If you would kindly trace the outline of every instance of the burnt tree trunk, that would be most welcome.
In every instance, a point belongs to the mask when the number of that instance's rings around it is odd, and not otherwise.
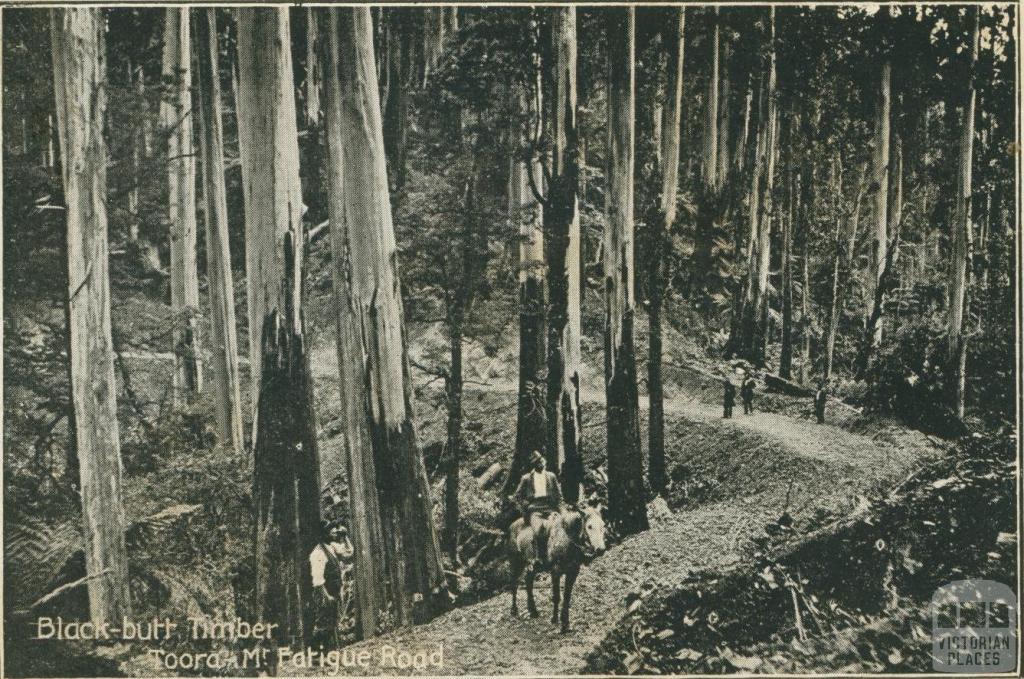
[[[668,282],[667,261],[670,234],[676,219],[681,128],[682,94],[685,35],[685,9],[681,7],[673,10],[675,14],[666,42],[669,52],[667,81],[663,106],[664,123],[662,131],[661,166],[662,185],[661,189],[660,212],[649,226],[651,235],[648,276],[649,299],[648,378],[649,419],[648,444],[648,475],[652,492],[662,494],[667,485],[664,444],[664,390],[662,376],[662,312],[665,288]]]
[[[401,625],[422,621],[435,614],[448,599],[437,535],[432,518],[431,492],[415,428],[395,237],[388,187],[379,98],[374,61],[372,23],[368,7],[330,10],[338,25],[336,51],[338,89],[340,93],[340,171],[343,181],[343,220],[331,230],[335,252],[351,263],[348,274],[348,306],[339,322],[360,342],[354,349],[362,370],[364,406],[373,456],[389,580],[395,619]]]
[[[528,470],[530,452],[544,450],[546,433],[544,380],[545,334],[545,284],[543,218],[542,207],[531,194],[530,182],[542,187],[542,168],[536,160],[524,160],[523,153],[528,140],[520,124],[511,132],[519,142],[510,162],[509,183],[509,214],[519,233],[519,370],[516,445],[504,486],[503,495],[513,494],[520,477]],[[539,128],[542,111],[539,82],[529,105],[524,92],[520,97],[520,110]]]
[[[544,208],[545,256],[548,267],[547,419],[548,431],[546,454],[550,469],[559,469],[565,500],[571,503],[578,499],[583,478],[579,372],[581,327],[580,323],[581,237],[578,210],[579,166],[576,83],[576,11],[574,7],[553,8],[552,49],[555,64],[552,131],[554,146],[551,179]]]
[[[771,256],[771,224],[775,217],[773,196],[775,171],[777,122],[776,93],[775,11],[773,6],[769,11],[769,47],[765,83],[762,93],[758,139],[751,186],[750,213],[751,230],[748,251],[748,277],[741,321],[739,354],[756,364],[764,363],[768,308],[767,290]]]
[[[273,640],[278,644],[307,645],[312,631],[313,611],[308,555],[320,538],[319,471],[315,418],[303,318],[303,231],[295,104],[287,8],[238,8],[238,32],[240,146],[244,163],[247,271],[251,360],[256,395],[253,452],[256,525],[256,618],[278,624]]]
[[[332,272],[334,289],[342,431],[341,451],[343,459],[332,467],[343,466],[348,484],[349,519],[354,548],[355,610],[359,637],[366,638],[375,636],[383,613],[387,608],[387,558],[394,559],[384,538],[368,409],[369,399],[363,362],[363,338],[354,317],[356,311],[351,280],[355,269],[347,243],[347,228],[345,182],[343,169],[342,106],[338,67],[339,36],[336,10],[317,11],[325,42],[323,69],[325,98],[325,132],[328,149],[328,210],[331,223]]]
[[[635,311],[634,299],[633,244],[635,68],[635,8],[617,8],[606,10],[606,35],[608,43],[608,149],[605,200],[604,262],[606,315],[605,324],[605,370],[608,473],[608,511],[610,520],[623,535],[638,532],[648,528],[639,424],[639,410],[633,326]]]

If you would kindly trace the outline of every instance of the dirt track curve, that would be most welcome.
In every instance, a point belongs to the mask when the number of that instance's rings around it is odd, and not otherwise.
[[[510,616],[510,596],[506,591],[482,602],[455,609],[425,624],[345,648],[346,652],[371,651],[366,666],[342,669],[353,674],[489,675],[502,674],[542,675],[579,673],[587,656],[627,611],[626,595],[648,593],[698,570],[721,569],[742,559],[749,550],[748,540],[760,534],[766,524],[779,518],[792,487],[786,478],[780,478],[760,487],[757,492],[680,511],[656,523],[649,531],[627,538],[583,569],[576,586],[572,606],[572,631],[562,635],[550,621],[550,591],[546,578],[538,584],[539,619]],[[835,428],[768,412],[722,420],[718,408],[681,398],[666,402],[666,412],[719,427],[741,429],[734,436],[747,432],[779,444],[789,455],[814,461],[804,466],[813,471],[802,479],[787,508],[797,517],[822,508],[841,512],[870,487],[904,478],[923,454],[920,450]],[[413,670],[395,667],[390,660],[393,650],[435,651],[443,647],[443,665]],[[585,390],[583,400],[601,401],[600,393]],[[295,671],[281,667],[283,674]]]

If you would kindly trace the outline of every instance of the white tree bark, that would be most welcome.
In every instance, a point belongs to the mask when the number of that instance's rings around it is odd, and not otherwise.
[[[216,410],[220,443],[240,455],[244,452],[233,275],[231,265],[224,171],[223,133],[219,74],[219,54],[215,9],[196,10],[193,18],[196,23],[200,135],[204,187],[207,271],[210,303],[211,325],[210,345],[216,388]]]
[[[634,214],[635,14],[634,8],[606,9],[608,52],[608,146],[605,200],[604,259],[606,314],[605,331],[605,379],[607,412],[608,486],[609,517],[623,534],[633,533],[647,528],[646,495],[644,491],[634,337]]]
[[[202,388],[202,360],[199,337],[199,300],[196,258],[195,165],[192,130],[191,65],[190,28],[187,8],[167,8],[165,12],[163,59],[163,77],[171,86],[171,90],[161,105],[161,124],[168,133],[168,164],[171,296],[173,319],[173,350],[175,358],[174,394],[176,399],[191,400]]]
[[[972,11],[971,55],[969,81],[963,108],[962,124],[959,148],[959,161],[952,252],[950,263],[950,295],[947,354],[950,365],[952,406],[959,417],[963,417],[965,406],[967,337],[963,334],[964,317],[968,312],[971,266],[973,251],[973,229],[971,221],[972,205],[972,174],[976,100],[976,92],[974,80],[979,51],[979,9],[975,7]]]
[[[256,521],[256,616],[278,624],[273,641],[304,647],[312,631],[311,579],[307,556],[321,538],[319,502],[319,461],[302,308],[303,233],[296,118],[288,8],[238,8],[239,118],[241,156],[244,163],[247,278],[251,356],[255,409],[253,454]]]
[[[578,211],[579,157],[577,122],[577,72],[576,7],[567,6],[553,9],[552,36],[555,72],[554,77],[552,177],[544,212],[549,299],[548,324],[548,387],[547,391],[548,431],[547,457],[550,468],[561,470],[563,490],[567,500],[574,501],[578,497],[582,480],[580,402],[579,396],[580,382],[581,297],[580,272],[581,235]]]
[[[866,318],[871,319],[875,314],[876,289],[884,272],[888,246],[888,218],[890,147],[891,87],[891,64],[887,59],[881,66],[878,95],[876,107],[873,171],[872,183],[875,189],[875,218],[869,273],[865,292],[867,296]],[[878,323],[874,329],[872,342],[876,346],[882,342],[882,323]]]
[[[307,127],[314,127],[318,125],[320,116],[321,67],[318,55],[320,37],[317,20],[313,8],[307,7],[305,12],[307,35],[305,98],[305,115]]]
[[[413,419],[412,384],[409,372],[397,256],[385,160],[380,103],[376,77],[371,14],[367,7],[337,9],[337,70],[340,93],[340,163],[344,199],[340,221],[332,226],[333,251],[349,285],[340,298],[347,306],[339,309],[339,337],[350,339],[359,362],[364,390],[364,412],[370,433],[395,614],[400,625],[421,621],[433,614],[447,593],[437,535],[432,519],[431,493]]]
[[[51,9],[51,31],[55,97],[66,205],[69,296],[69,349],[71,368],[71,386],[80,474],[86,569],[91,621],[98,625],[105,621],[117,624],[131,613],[124,532],[126,525],[121,486],[122,475],[111,328],[106,202],[106,150],[103,134],[105,107],[104,22],[99,9]]]
[[[376,634],[382,610],[386,609],[385,567],[387,560],[387,544],[384,540],[374,455],[367,410],[369,399],[365,383],[362,339],[359,325],[355,322],[351,278],[356,269],[346,245],[347,234],[342,117],[343,104],[338,66],[339,41],[338,10],[318,10],[325,35],[324,89],[325,93],[325,129],[328,145],[329,218],[332,224],[331,238],[341,405],[343,410],[342,460],[349,486],[350,525],[355,553],[356,607],[361,637],[366,638]]]

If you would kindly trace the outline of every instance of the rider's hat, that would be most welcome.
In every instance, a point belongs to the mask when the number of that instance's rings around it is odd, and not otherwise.
[[[543,456],[541,455],[539,451],[534,450],[531,454],[530,459],[531,464],[535,464],[544,460]]]

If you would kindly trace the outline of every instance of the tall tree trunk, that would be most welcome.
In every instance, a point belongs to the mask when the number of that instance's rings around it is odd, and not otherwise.
[[[776,73],[775,30],[775,7],[770,7],[769,12],[769,50],[766,83],[762,92],[761,119],[759,123],[758,140],[752,179],[750,207],[751,230],[748,251],[748,278],[743,310],[741,333],[740,354],[755,363],[760,364],[764,361],[767,319],[767,293],[771,254],[771,223],[774,216],[773,197],[777,140]]]
[[[893,179],[891,183],[892,201],[888,204],[887,225],[887,233],[892,234],[891,240],[886,245],[886,258],[881,264],[881,273],[869,306],[871,313],[866,322],[857,363],[858,374],[862,376],[866,375],[877,352],[884,319],[886,296],[897,286],[897,269],[900,241],[900,230],[902,215],[902,191],[903,185],[902,170],[902,144],[898,135],[893,144],[894,152],[891,158],[888,173]]]
[[[404,29],[403,25],[405,20],[403,9],[392,9],[386,14],[387,30],[387,97],[383,110],[383,133],[390,177],[393,186],[397,186],[398,174],[400,118],[406,106],[403,100],[406,95],[407,84],[403,76],[403,62],[410,47],[405,42]]]
[[[811,345],[812,323],[810,316],[810,302],[809,243],[810,239],[809,228],[809,223],[808,219],[801,219],[802,242],[801,255],[801,311],[800,330],[802,341],[800,380],[802,384],[808,384],[811,372]]]
[[[165,81],[171,84],[171,92],[161,105],[161,123],[168,134],[168,159],[171,299],[173,318],[173,347],[175,358],[174,399],[192,400],[202,388],[202,360],[199,337],[199,299],[196,257],[195,164],[193,144],[192,123],[190,23],[187,8],[167,8],[165,12],[163,59],[163,74]]]
[[[367,7],[330,10],[338,24],[337,43],[331,51],[336,54],[340,97],[340,171],[343,179],[344,213],[338,229],[331,227],[336,249],[349,264],[347,302],[341,322],[360,343],[353,348],[362,368],[365,410],[373,456],[395,617],[399,625],[421,621],[434,614],[447,597],[437,535],[432,518],[431,492],[414,425],[411,378],[409,372],[395,238],[388,188],[379,97],[376,81],[371,16]]]
[[[555,64],[552,132],[554,143],[552,176],[544,211],[545,253],[548,266],[548,314],[547,411],[548,437],[546,453],[550,469],[559,469],[565,498],[569,503],[578,500],[583,477],[579,371],[581,330],[580,293],[581,235],[577,205],[580,170],[578,146],[576,80],[577,55],[575,7],[553,8],[552,47]]]
[[[731,101],[731,87],[729,73],[729,62],[730,48],[727,41],[721,45],[721,52],[719,68],[720,89],[717,115],[718,127],[717,141],[718,149],[716,155],[717,166],[716,171],[716,185],[721,193],[724,189],[728,176],[730,160],[729,148],[731,115],[729,106]]]
[[[383,131],[391,178],[396,192],[404,188],[406,177],[406,154],[410,112],[409,90],[413,85],[413,77],[414,71],[412,31],[410,25],[411,17],[409,8],[394,8],[389,18],[391,22],[390,30],[395,51],[388,59],[392,72],[389,82],[389,101],[383,121]]]
[[[829,322],[825,345],[825,362],[823,377],[827,381],[831,376],[834,365],[834,351],[840,318],[843,308],[845,286],[842,281],[843,275],[850,277],[862,203],[866,192],[867,170],[867,162],[862,163],[859,169],[856,193],[852,208],[848,211],[844,209],[841,197],[842,187],[842,172],[838,154],[834,158],[836,205],[835,257],[833,261],[832,288]],[[843,221],[850,220],[849,232],[844,244],[842,237]]]
[[[635,80],[635,8],[606,9],[606,36],[608,43],[608,149],[605,200],[604,259],[606,316],[605,325],[605,370],[608,473],[608,510],[611,521],[623,535],[647,529],[646,494],[644,489],[634,340],[633,203]]]
[[[949,363],[951,405],[958,417],[963,418],[965,407],[967,337],[963,332],[964,318],[969,312],[969,302],[973,251],[972,204],[972,172],[976,98],[975,79],[979,50],[979,11],[977,7],[971,9],[972,15],[970,70],[964,101],[959,150],[959,165],[957,179],[956,202],[949,276],[951,283],[948,322],[947,359]]]
[[[254,444],[254,500],[256,519],[256,614],[259,619],[279,624],[274,641],[295,646],[308,643],[312,627],[311,581],[307,557],[320,538],[319,475],[316,428],[302,307],[304,240],[288,8],[239,8],[238,13],[239,106],[241,160],[247,165],[245,195],[247,277],[251,355],[255,400]]]
[[[513,493],[520,478],[528,469],[530,452],[544,450],[546,431],[543,367],[546,349],[545,338],[545,291],[543,211],[531,193],[529,172],[533,174],[532,181],[538,187],[542,186],[542,167],[538,161],[525,161],[522,153],[528,141],[522,125],[517,124],[511,132],[518,141],[510,162],[509,183],[509,215],[519,232],[519,373],[516,446],[504,486],[504,496]],[[520,96],[520,108],[539,128],[542,112],[539,82],[530,105],[524,92]]]
[[[385,539],[377,488],[378,484],[369,410],[370,398],[362,359],[364,350],[352,283],[355,267],[347,244],[350,225],[346,212],[350,199],[346,197],[342,115],[343,101],[340,86],[339,62],[338,10],[321,10],[317,11],[326,41],[323,73],[325,80],[325,129],[328,145],[328,196],[334,291],[342,430],[341,450],[348,488],[349,511],[355,561],[355,607],[360,637],[367,638],[376,635],[382,614],[387,607],[386,578],[387,562],[396,558]],[[401,591],[402,581],[397,579],[395,591]]]
[[[759,138],[756,128],[752,141],[750,135],[754,101],[754,74],[752,71],[748,77],[748,84],[740,143],[737,144],[733,163],[737,176],[741,176],[749,164],[751,168],[750,176],[751,182],[747,192],[748,218],[748,227],[746,235],[738,220],[734,228],[734,262],[746,261],[744,267],[737,266],[738,273],[734,276],[729,335],[725,353],[728,358],[740,352],[742,338],[743,320],[746,298],[748,290],[747,280],[752,250],[752,228],[756,222],[755,191],[757,183],[756,161],[758,150]],[[743,252],[744,235],[748,244]]]
[[[891,93],[891,63],[887,60],[882,63],[876,110],[874,149],[873,176],[872,184],[876,188],[875,199],[875,219],[869,273],[866,289],[867,299],[866,318],[870,319],[875,314],[874,301],[876,297],[876,289],[883,274],[888,244],[888,215],[890,143]],[[872,331],[872,350],[880,344],[882,335],[881,324]]]
[[[784,379],[790,380],[792,376],[793,344],[793,291],[792,268],[793,229],[796,216],[797,195],[795,161],[796,129],[798,125],[796,114],[791,111],[787,124],[788,132],[788,139],[783,141],[787,156],[786,181],[786,192],[787,208],[786,213],[780,220],[782,228],[782,250],[781,254],[782,276],[781,304],[782,308],[782,333],[780,353],[779,375]]]
[[[447,307],[447,320],[450,349],[450,361],[447,383],[447,405],[448,417],[445,456],[444,518],[445,526],[443,545],[453,565],[458,563],[459,527],[459,487],[461,460],[464,448],[462,431],[463,413],[463,345],[465,323],[472,306],[480,280],[486,266],[486,258],[483,254],[487,245],[488,231],[477,221],[478,207],[476,203],[478,175],[475,163],[466,184],[462,222],[460,276]]]
[[[199,102],[200,145],[206,208],[206,255],[211,317],[211,332],[210,341],[216,389],[216,410],[220,443],[240,455],[244,452],[233,277],[230,254],[224,171],[223,131],[219,74],[219,52],[215,10],[197,10],[193,17],[196,29],[197,75]]]
[[[674,14],[666,42],[669,51],[668,76],[663,107],[665,123],[662,130],[661,167],[662,180],[660,206],[661,224],[654,220],[649,227],[652,233],[648,283],[649,293],[648,386],[649,411],[648,472],[652,493],[663,494],[667,485],[664,445],[664,393],[662,375],[662,312],[664,293],[668,278],[667,259],[669,236],[676,219],[676,208],[680,149],[683,71],[685,36],[685,8],[679,7],[672,10]]]
[[[306,34],[305,81],[303,115],[306,135],[300,141],[300,177],[302,184],[302,195],[308,210],[307,219],[315,223],[323,219],[327,210],[324,198],[326,194],[322,187],[321,176],[323,166],[320,111],[321,65],[318,58],[320,37],[316,19],[312,8],[305,8]]]
[[[122,474],[111,327],[106,198],[106,151],[103,134],[106,99],[103,85],[106,79],[104,46],[105,24],[99,9],[51,9],[51,32],[55,98],[66,209],[69,307],[69,353],[75,434],[78,453],[90,619],[97,625],[131,616],[125,536],[126,522],[121,489]]]
[[[460,24],[459,11],[459,6],[448,6],[443,8],[444,14],[445,31],[447,36],[451,36],[458,32]]]
[[[441,60],[445,38],[445,32],[444,7],[428,7],[423,10],[424,14],[423,29],[424,63],[424,69],[423,86],[425,87],[431,76],[439,64]]]
[[[445,453],[444,516],[443,548],[453,566],[458,563],[459,525],[459,485],[460,463],[462,452],[462,428],[463,412],[462,405],[463,383],[463,321],[461,312],[456,310],[449,322],[449,344],[450,362],[446,387],[447,409],[448,414]]]
[[[318,58],[319,44],[320,40],[317,20],[313,8],[307,7],[305,11],[306,27],[306,56],[305,67],[306,71],[305,88],[305,119],[307,128],[314,128],[319,125],[320,115],[320,97],[321,81],[320,62]]]
[[[692,291],[698,293],[706,290],[709,272],[712,267],[712,256],[715,225],[718,215],[720,194],[719,177],[719,102],[720,78],[720,39],[719,8],[715,6],[709,43],[710,55],[710,64],[704,112],[701,163],[701,178],[698,191],[695,238],[690,278]]]
[[[137,116],[132,123],[130,138],[131,152],[130,158],[131,168],[131,184],[128,195],[129,222],[128,231],[129,241],[137,244],[139,237],[139,219],[138,214],[140,202],[140,189],[142,181],[143,125],[144,116]],[[141,66],[135,69],[129,60],[128,69],[128,78],[131,89],[136,98],[135,106],[140,106],[145,100],[144,81],[143,72]],[[48,122],[52,119],[48,115]]]

